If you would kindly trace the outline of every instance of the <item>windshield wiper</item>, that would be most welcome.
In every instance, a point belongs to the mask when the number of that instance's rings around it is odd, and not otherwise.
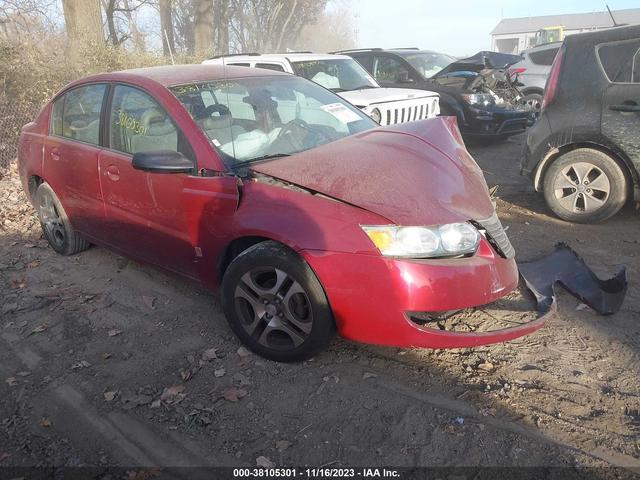
[[[283,153],[278,153],[274,154],[270,154],[258,157],[248,160],[236,163],[236,166],[240,166],[254,163],[262,161],[276,158],[285,157],[291,156],[291,154]]]
[[[334,87],[336,88],[329,88],[329,90],[335,93],[342,92],[346,91],[345,90],[345,89]]]
[[[353,90],[360,90],[364,89],[377,88],[371,85],[367,84],[368,85],[362,85],[354,88]]]

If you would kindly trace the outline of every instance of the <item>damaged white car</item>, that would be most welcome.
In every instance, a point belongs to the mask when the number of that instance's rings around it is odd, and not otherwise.
[[[217,56],[202,63],[207,64],[242,66],[269,69],[298,75],[313,81],[336,93],[349,102],[362,110],[379,124],[388,125],[420,120],[437,116],[440,112],[438,93],[426,90],[399,88],[382,88],[373,78],[355,59],[344,55],[300,53],[289,53],[287,54],[248,54]]]

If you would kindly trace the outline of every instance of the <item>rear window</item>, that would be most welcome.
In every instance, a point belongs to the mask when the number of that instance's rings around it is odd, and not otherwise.
[[[616,83],[636,83],[640,82],[640,57],[639,53],[640,47],[640,39],[634,39],[628,41],[602,44],[597,47],[597,55],[604,71],[609,81]]]
[[[559,45],[557,48],[548,49],[529,53],[529,57],[534,64],[538,65],[551,66],[559,49]]]

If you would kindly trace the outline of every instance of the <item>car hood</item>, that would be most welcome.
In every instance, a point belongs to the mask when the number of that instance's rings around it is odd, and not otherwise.
[[[432,97],[439,95],[432,91],[412,89],[392,88],[384,88],[371,88],[341,92],[337,94],[357,107],[366,107],[375,104]]]
[[[491,217],[494,210],[482,172],[465,148],[454,117],[438,117],[431,119],[370,130],[292,156],[280,158],[252,166],[253,170],[323,194],[375,213],[398,225],[433,225]]]

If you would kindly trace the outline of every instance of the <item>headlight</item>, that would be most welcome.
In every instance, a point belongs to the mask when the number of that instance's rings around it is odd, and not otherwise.
[[[410,258],[432,258],[458,256],[475,253],[480,240],[480,234],[473,226],[467,223],[453,223],[444,225],[431,227],[368,226],[360,226],[384,256]]]
[[[370,116],[376,123],[380,123],[381,121],[382,116],[380,110],[377,108],[375,108],[371,111]]]
[[[490,94],[462,94],[462,98],[471,105],[482,105],[486,106],[494,103],[494,97]]]

